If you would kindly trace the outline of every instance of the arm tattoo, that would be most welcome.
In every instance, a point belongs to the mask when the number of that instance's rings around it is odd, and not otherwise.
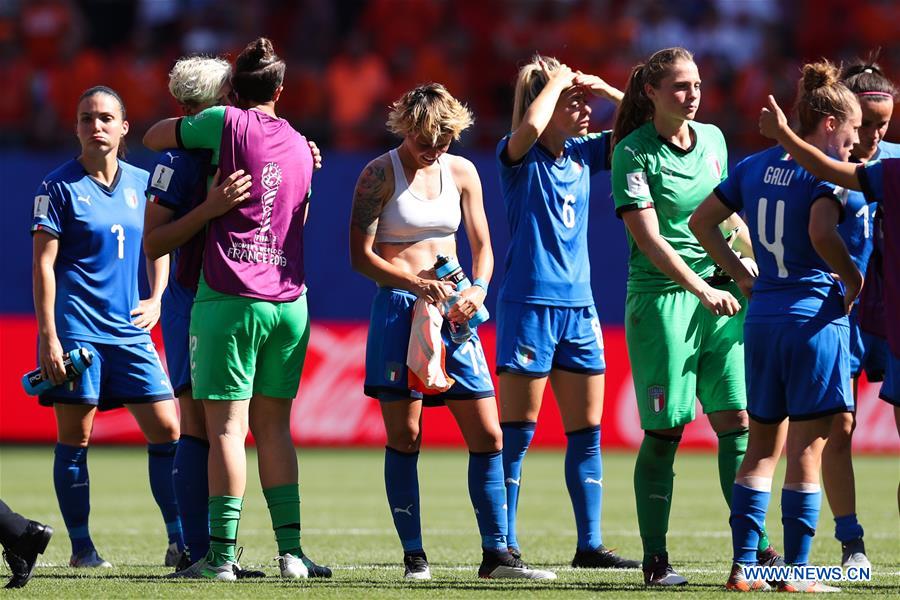
[[[355,191],[352,214],[352,224],[360,230],[369,235],[375,235],[377,228],[379,216],[383,207],[383,201],[387,192],[385,168],[371,163],[364,171],[360,177]]]

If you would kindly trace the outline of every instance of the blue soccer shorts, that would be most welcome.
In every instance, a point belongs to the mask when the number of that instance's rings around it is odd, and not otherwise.
[[[560,307],[499,300],[497,308],[497,373],[508,372],[534,377],[545,377],[554,369],[586,374],[604,374],[606,369],[602,331],[594,305],[579,307]]]
[[[854,401],[850,387],[849,352],[849,329],[847,325],[810,320],[805,322],[769,323],[755,321],[746,323],[744,336],[747,391],[747,410],[752,419],[762,423],[777,423],[788,417],[793,420],[807,420],[842,412],[854,411]]]
[[[849,316],[850,326],[849,342],[850,358],[850,371],[853,378],[859,377],[864,370],[870,382],[883,381],[887,362],[888,348],[887,341],[880,337],[867,333],[860,328],[857,318],[858,307],[855,307]]]
[[[880,398],[895,406],[900,407],[900,359],[889,350],[886,365],[885,376],[880,393]]]
[[[173,399],[173,390],[154,346],[148,336],[146,342],[127,344],[104,344],[59,338],[65,353],[77,347],[83,347],[93,353],[92,365],[75,380],[53,388],[39,396],[39,404],[49,406],[57,403],[96,406],[102,411],[115,409],[127,404],[141,404]]]
[[[164,299],[160,319],[160,323],[165,349],[166,363],[169,377],[176,396],[191,388],[189,344],[190,311],[186,316],[167,304]]]
[[[406,361],[411,329],[413,306],[418,297],[407,291],[393,288],[379,287],[372,306],[366,351],[366,372],[364,390],[366,395],[382,401],[409,399],[423,399],[426,405],[440,405],[445,400],[460,400],[493,397],[495,392],[483,349],[476,329],[469,341],[458,345],[452,341],[447,323],[442,327],[442,336],[447,353],[445,361],[446,372],[456,382],[448,391],[439,394],[425,395],[409,388]]]

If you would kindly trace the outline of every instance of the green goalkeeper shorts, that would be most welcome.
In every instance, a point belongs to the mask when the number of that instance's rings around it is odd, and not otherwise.
[[[219,400],[249,400],[255,393],[277,398],[293,399],[297,392],[309,341],[310,327],[305,293],[292,302],[274,302],[219,293],[212,290],[202,280],[191,312],[190,333],[190,361],[193,396],[198,399]]]
[[[626,301],[625,321],[627,345],[642,428],[646,430],[668,429],[687,424],[695,418],[695,399],[699,398],[704,413],[747,409],[744,372],[743,327],[746,303],[735,284],[720,287],[727,290],[742,302],[743,309],[733,317],[714,315],[704,307],[697,297],[685,290],[666,292],[629,292]]]

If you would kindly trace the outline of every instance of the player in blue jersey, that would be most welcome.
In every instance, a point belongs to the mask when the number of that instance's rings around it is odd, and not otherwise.
[[[861,323],[877,322],[884,315],[863,314],[882,304],[879,299],[872,303],[864,301],[869,293],[878,294],[883,287],[874,281],[881,276],[880,253],[873,253],[875,246],[877,204],[872,200],[867,200],[861,191],[850,191],[848,195],[846,217],[838,228],[857,267],[866,279],[867,284],[860,303],[850,312],[850,361],[854,399],[858,400],[858,378],[865,369],[869,382],[883,380],[888,352],[887,343],[883,336],[865,330]],[[856,516],[855,480],[851,455],[851,443],[856,420],[854,412],[837,415],[823,453],[822,475],[825,492],[835,520],[835,536],[842,545],[842,566],[870,567],[863,541],[863,529]],[[891,157],[900,157],[900,145],[882,140],[891,120],[896,89],[872,60],[847,66],[842,73],[842,81],[858,98],[862,113],[862,124],[859,130],[860,142],[853,147],[850,161],[860,163]]]
[[[58,432],[54,466],[54,481],[59,504],[72,544],[71,567],[110,567],[96,552],[88,529],[89,495],[87,452],[95,412],[127,406],[147,439],[151,490],[163,514],[170,542],[165,561],[173,565],[184,546],[172,480],[172,467],[179,431],[171,386],[148,333],[159,319],[160,299],[166,283],[168,260],[147,261],[151,297],[139,300],[138,277],[147,173],[119,159],[128,129],[124,105],[114,90],[100,86],[86,90],[78,101],[76,130],[82,152],[43,179],[35,196],[32,226],[34,253],[33,281],[35,308],[39,331],[39,359],[42,372],[58,385],[64,380],[63,353],[82,346],[93,353],[93,363],[75,382],[53,388],[40,396],[40,404],[54,407]]]
[[[601,529],[602,471],[600,439],[605,363],[601,328],[591,291],[587,241],[590,177],[609,168],[610,132],[588,134],[591,95],[618,102],[623,95],[598,77],[575,72],[553,58],[537,56],[518,72],[511,132],[500,141],[497,150],[498,166],[511,237],[498,304],[497,369],[499,376],[503,457],[507,497],[509,551],[520,554],[516,530],[517,509],[524,458],[533,435],[548,377],[556,396],[567,437],[565,478],[575,515],[578,542],[572,566],[594,568],[635,568],[640,563],[617,556],[603,545]]]
[[[822,500],[819,480],[822,452],[836,415],[854,410],[849,371],[849,324],[847,316],[862,287],[863,280],[836,228],[845,217],[847,193],[803,170],[782,147],[777,146],[744,159],[695,212],[690,226],[711,257],[736,280],[750,300],[745,323],[745,352],[750,436],[747,451],[736,477],[732,494],[731,519],[734,565],[726,588],[743,591],[769,588],[764,581],[747,581],[741,567],[757,564],[757,545],[769,502],[774,471],[786,439],[787,467],[781,500],[786,563],[806,566]],[[838,80],[838,71],[831,63],[825,62],[804,65],[797,104],[801,138],[845,161],[858,138],[861,114],[856,96]],[[716,226],[731,213],[744,211],[752,236],[759,275],[755,278],[726,245]],[[829,587],[813,581],[779,582],[784,591],[829,591]]]

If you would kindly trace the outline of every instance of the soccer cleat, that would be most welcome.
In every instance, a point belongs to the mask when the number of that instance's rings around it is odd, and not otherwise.
[[[7,550],[3,552],[3,556],[10,568],[11,578],[4,588],[8,589],[24,587],[32,577],[38,555],[44,552],[53,534],[53,528],[34,521],[29,521],[24,532]]]
[[[332,578],[332,571],[329,567],[318,565],[312,561],[309,557],[304,554],[300,557],[308,570],[308,574],[310,578]]]
[[[729,577],[725,585],[726,590],[733,591],[747,592],[754,591],[772,591],[771,586],[766,582],[761,580],[749,581],[744,574],[742,566],[736,563],[734,563]]]
[[[112,564],[100,557],[96,549],[92,547],[81,551],[77,554],[71,556],[69,566],[75,568],[112,568]]]
[[[492,579],[509,578],[540,580],[552,580],[557,578],[556,574],[550,571],[541,570],[532,568],[506,551],[495,552],[483,551],[483,559],[478,572],[480,578]]]
[[[840,588],[830,586],[814,580],[789,580],[784,582],[780,582],[776,589],[781,592],[794,592],[817,593],[826,593],[841,592]]]
[[[508,547],[508,551],[513,557],[517,559],[521,559],[522,554],[520,549],[515,547]]]
[[[177,544],[173,542],[168,546],[164,560],[164,565],[168,567],[175,567],[181,563],[183,558],[187,553],[183,550],[179,550]]]
[[[647,564],[642,564],[645,585],[650,586],[668,586],[687,585],[687,579],[678,574],[669,563],[667,553],[651,556],[651,561]]]
[[[204,579],[203,571],[207,564],[205,558],[196,562],[165,576],[167,578],[176,578],[199,579]]]
[[[623,558],[604,546],[601,546],[596,549],[584,550],[577,550],[571,564],[572,568],[597,568],[616,569],[641,568],[640,561]]]
[[[419,552],[405,553],[403,561],[405,569],[403,578],[417,580],[431,580],[431,575],[430,568],[424,551]]]
[[[871,568],[871,564],[866,555],[864,541],[860,538],[846,543],[842,543],[842,561],[841,563],[843,568],[853,567],[862,568]]]
[[[175,570],[174,573],[177,573],[186,569],[191,566],[190,556],[187,551],[182,553],[180,558],[178,562],[175,566]]]
[[[307,579],[309,575],[307,567],[301,559],[289,553],[284,554],[274,558],[279,564],[281,577],[292,579]]]
[[[785,562],[782,555],[781,555],[775,550],[773,546],[769,545],[765,550],[757,552],[757,565],[764,567],[772,567],[785,566]],[[767,582],[772,589],[780,589],[784,581],[767,580]]]
[[[203,563],[200,569],[200,576],[203,578],[218,581],[232,582],[237,580],[234,570],[236,564],[232,561],[224,561],[221,565],[215,566],[212,565],[205,559],[199,562]]]
[[[266,577],[265,572],[258,570],[246,569],[242,568],[239,564],[235,562],[233,566],[233,570],[235,575],[237,579],[241,579],[262,578]]]

